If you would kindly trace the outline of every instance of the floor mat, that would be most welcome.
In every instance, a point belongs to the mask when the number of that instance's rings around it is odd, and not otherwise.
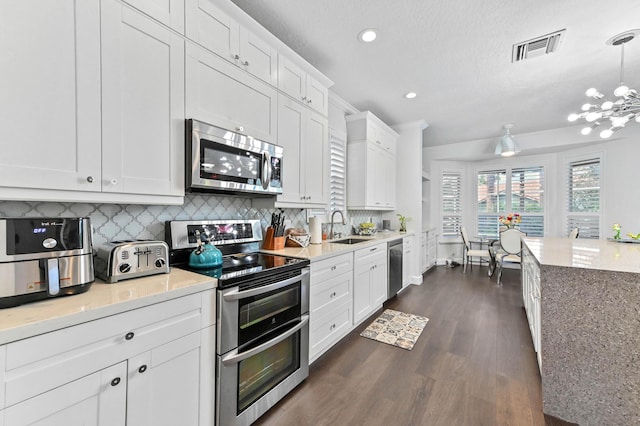
[[[429,320],[428,318],[389,309],[386,309],[383,313],[372,322],[360,335],[367,338],[408,350],[412,349]]]

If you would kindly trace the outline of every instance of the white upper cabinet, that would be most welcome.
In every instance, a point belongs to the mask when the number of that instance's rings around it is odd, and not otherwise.
[[[314,78],[295,63],[282,54],[281,53],[278,57],[278,88],[282,91],[296,100],[312,108],[318,112],[326,116],[328,113],[328,88]]]
[[[116,192],[165,195],[182,195],[184,190],[182,167],[184,162],[183,144],[184,134],[184,40],[168,29],[114,0],[105,0],[101,3],[102,15],[102,103],[103,107],[102,148],[102,186],[104,192]]]
[[[274,88],[255,78],[234,65],[189,42],[186,49],[186,113],[187,117],[252,136],[268,142],[276,143],[277,121],[277,92]]]
[[[173,29],[181,34],[184,34],[184,0],[122,0],[165,25]]]
[[[2,74],[0,81],[0,152],[0,185],[4,187],[94,191],[101,191],[100,126],[100,12],[98,0],[75,1],[71,0],[60,0],[53,3],[49,0],[3,2],[0,18],[0,67]]]
[[[283,146],[285,154],[282,179],[283,183],[283,194],[277,196],[276,207],[326,207],[329,193],[328,186],[329,153],[328,148],[328,122],[326,118],[282,95],[278,96],[278,144]]]
[[[350,209],[379,210],[394,210],[396,205],[396,144],[397,134],[389,127],[368,111],[346,117],[348,133],[348,165],[347,169],[348,197],[347,204]]]
[[[214,4],[211,0],[186,0],[186,29],[187,37],[228,61],[250,73],[273,86],[277,86],[277,50],[244,27]]]

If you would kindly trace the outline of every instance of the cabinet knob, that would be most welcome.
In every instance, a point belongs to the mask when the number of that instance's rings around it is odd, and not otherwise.
[[[92,176],[89,176],[86,178],[87,182],[92,183],[93,183],[93,179],[94,180]]]
[[[138,372],[140,373],[144,373],[147,369],[147,365],[143,365],[139,367]]]
[[[131,340],[133,339],[135,334],[133,333],[135,332],[129,332],[125,335],[125,339],[127,340]]]
[[[307,101],[307,97],[305,95],[303,98],[302,96],[302,101]]]
[[[116,185],[118,184],[118,180],[114,178],[109,181],[111,183],[109,184]]]
[[[239,60],[240,58],[238,54],[234,54],[233,57],[234,60]]]
[[[243,63],[243,65],[248,67],[249,66],[249,62],[245,60]]]
[[[118,377],[114,378],[111,382],[111,386],[116,386],[120,383],[121,379]]]
[[[336,270],[337,266],[333,265],[335,266],[333,266],[330,268],[332,272],[333,271]]]
[[[308,99],[307,103],[310,104],[312,103],[312,100],[310,99]]]
[[[237,128],[236,126],[236,131],[242,132],[244,131],[244,127],[242,126],[238,126]]]

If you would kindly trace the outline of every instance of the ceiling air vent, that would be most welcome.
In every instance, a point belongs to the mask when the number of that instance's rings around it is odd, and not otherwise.
[[[512,56],[512,62],[518,62],[526,59],[551,53],[557,50],[564,35],[566,28],[558,31],[539,37],[519,43],[513,45]]]

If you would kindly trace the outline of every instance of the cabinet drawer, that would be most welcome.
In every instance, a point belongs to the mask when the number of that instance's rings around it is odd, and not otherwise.
[[[76,379],[150,349],[201,329],[203,324],[202,313],[202,294],[195,294],[59,330],[6,345],[6,384],[5,393],[7,406],[11,405]]]
[[[353,269],[353,254],[350,253],[345,254],[333,257],[316,262],[312,262],[310,266],[311,275],[310,280],[310,285],[313,290],[314,286],[340,275]]]
[[[354,259],[356,263],[367,261],[377,256],[382,256],[386,257],[387,247],[387,243],[382,243],[368,248],[359,250],[355,252]]]
[[[338,304],[323,315],[311,314],[310,325],[310,359],[315,359],[349,331],[351,326],[351,300],[347,299]]]
[[[343,297],[350,297],[351,292],[352,272],[348,271],[338,276],[312,286],[310,290],[310,311],[313,312],[324,309]]]

